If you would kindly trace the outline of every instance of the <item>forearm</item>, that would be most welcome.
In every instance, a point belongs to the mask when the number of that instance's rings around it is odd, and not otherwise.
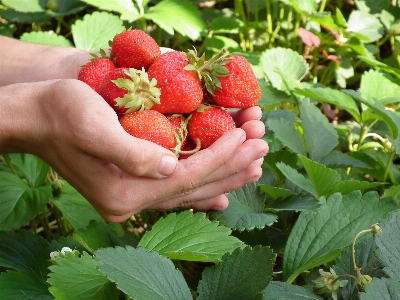
[[[32,82],[53,79],[60,79],[77,78],[78,73],[81,66],[90,60],[90,53],[70,47],[57,47],[28,43],[14,39],[0,36],[0,49],[1,53],[0,62],[0,86],[16,83],[25,82]]]

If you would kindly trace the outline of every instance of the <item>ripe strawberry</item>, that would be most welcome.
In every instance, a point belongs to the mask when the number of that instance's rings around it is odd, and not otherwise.
[[[115,110],[118,115],[144,109],[150,109],[154,103],[159,103],[160,90],[155,87],[156,81],[154,80],[150,81],[146,72],[142,69],[141,71],[134,69],[120,68],[116,68],[105,77],[99,91],[99,93],[106,101]]]
[[[88,84],[91,88],[97,92],[99,92],[99,89],[103,81],[107,74],[116,68],[115,64],[111,59],[104,57],[95,57],[94,59],[84,65],[80,70],[78,75],[78,79]]]
[[[146,71],[153,62],[161,53],[160,48],[154,39],[147,33],[141,30],[128,30],[116,35],[111,43],[111,54],[119,68],[130,68],[141,69],[145,67]]]
[[[208,108],[202,108],[193,113],[188,122],[188,132],[190,137],[193,141],[200,140],[201,149],[207,148],[211,145],[226,132],[236,127],[234,120],[228,112],[218,107],[212,107]]]
[[[177,142],[175,136],[175,131],[167,117],[160,113],[156,111],[152,110],[144,110],[142,111],[134,112],[123,115],[120,119],[120,123],[125,130],[131,135],[138,138],[147,140],[157,144],[168,149],[172,149],[176,147]]]
[[[225,66],[229,71],[230,75],[226,76],[218,77],[221,87],[220,89],[216,89],[214,93],[211,97],[217,105],[228,108],[247,108],[256,105],[261,97],[262,92],[251,66],[244,56],[233,55],[226,58],[228,62]]]
[[[149,79],[157,79],[157,86],[161,91],[160,104],[156,104],[151,108],[164,114],[173,113],[190,113],[197,109],[202,101],[204,96],[202,86],[199,78],[195,72],[189,71],[184,69],[189,63],[187,56],[184,52],[176,51],[172,51],[160,55],[153,63],[148,70]]]
[[[168,118],[170,122],[176,133],[179,146],[181,146],[178,148],[182,149],[184,148],[188,141],[187,123],[187,119],[181,114],[174,114],[168,117]]]

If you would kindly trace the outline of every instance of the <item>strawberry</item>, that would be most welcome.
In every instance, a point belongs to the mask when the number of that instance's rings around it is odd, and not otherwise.
[[[104,57],[95,57],[94,59],[82,66],[78,74],[78,79],[84,82],[90,86],[94,91],[98,92],[103,81],[107,74],[116,68],[115,64],[111,59]]]
[[[131,68],[130,69],[124,68],[116,68],[105,77],[99,90],[99,93],[106,101],[115,110],[118,115],[144,109],[150,109],[154,103],[159,103],[160,90],[155,87],[156,81],[154,80],[150,81],[146,72],[142,69],[141,71]]]
[[[152,110],[144,110],[126,114],[119,118],[120,123],[123,128],[131,135],[138,138],[147,140],[157,144],[168,149],[172,149],[176,147],[177,144],[175,136],[175,131],[167,117],[160,113],[156,111]]]
[[[160,55],[153,63],[147,71],[150,79],[154,79],[158,81],[156,86],[161,90],[160,104],[156,104],[151,108],[164,114],[175,113],[180,113],[184,114],[193,112],[201,104],[204,95],[201,83],[196,73],[184,69],[189,63],[187,56],[184,52],[176,51],[172,51]]]
[[[257,104],[262,95],[260,87],[251,66],[244,56],[233,55],[226,58],[228,63],[224,66],[229,70],[229,75],[227,76],[218,77],[220,84],[220,89],[216,89],[211,97],[217,105],[228,108],[248,108]]]
[[[193,141],[200,140],[200,145],[201,149],[207,148],[211,145],[226,132],[236,127],[235,123],[233,119],[229,113],[225,110],[221,108],[217,107],[203,107],[203,106],[192,114],[188,122],[188,133],[190,137]]]
[[[184,148],[188,141],[187,123],[187,119],[181,114],[174,114],[170,116],[168,116],[168,118],[176,133],[178,142],[181,149]]]
[[[154,39],[147,33],[141,30],[127,30],[115,36],[111,44],[111,54],[118,68],[123,68],[148,69],[155,59],[157,57],[161,54],[160,48]]]

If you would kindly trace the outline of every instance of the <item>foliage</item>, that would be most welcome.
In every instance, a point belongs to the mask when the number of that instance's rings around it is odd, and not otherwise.
[[[145,30],[155,38],[159,45],[185,51],[194,46],[209,57],[223,48],[247,57],[264,92],[259,104],[263,108],[266,131],[264,138],[269,143],[270,151],[264,161],[264,174],[260,181],[230,193],[230,208],[221,212],[195,213],[188,211],[143,211],[121,224],[107,224],[84,198],[40,159],[28,154],[0,155],[0,299],[117,299],[121,297],[137,299],[301,299],[398,299],[400,292],[400,188],[400,132],[399,97],[400,85],[400,2],[385,0],[326,1],[272,0],[239,1],[141,0],[106,1],[78,0],[1,0],[0,5],[0,34],[31,42],[96,51],[107,46],[114,35],[129,27]],[[383,232],[375,231],[377,223]]]

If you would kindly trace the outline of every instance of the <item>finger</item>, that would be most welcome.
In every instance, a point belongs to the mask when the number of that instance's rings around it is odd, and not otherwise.
[[[241,127],[246,133],[246,138],[249,139],[259,139],[263,137],[265,133],[265,125],[263,122],[256,120],[252,120],[245,122]]]
[[[244,123],[250,120],[260,120],[262,116],[262,111],[260,107],[258,106],[254,106],[249,108],[244,109],[229,111],[229,112],[235,121],[237,127],[241,127]]]
[[[226,204],[223,195],[238,189],[248,184],[258,181],[262,174],[261,163],[262,165],[262,159],[255,161],[247,168],[241,172],[219,181],[210,183],[189,194],[177,197],[174,197],[163,203],[150,206],[149,209],[167,209],[175,207],[179,207],[188,209],[191,208],[198,210],[219,209],[226,209]]]

